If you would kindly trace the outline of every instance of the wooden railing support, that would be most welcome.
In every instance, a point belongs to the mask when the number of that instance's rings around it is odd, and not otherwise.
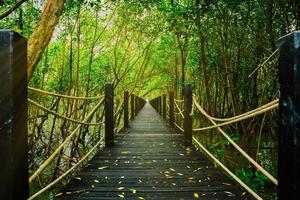
[[[191,114],[192,104],[192,85],[190,84],[186,84],[184,88],[184,130],[185,146],[188,147],[192,145],[192,118],[190,114]]]
[[[1,181],[0,188],[0,199],[11,200],[22,200],[27,199],[29,195],[28,172],[28,147],[27,142],[28,138],[27,125],[27,40],[15,32],[8,30],[0,30],[0,111],[0,159],[1,157],[0,172]]]
[[[174,125],[174,92],[169,92],[169,123],[172,128]]]
[[[158,99],[158,111],[161,116],[162,114],[162,108],[161,103],[162,105],[161,96],[159,96]]]
[[[135,102],[134,100],[135,106],[134,105],[135,109],[135,113],[134,111],[136,117],[137,113],[138,115],[139,109],[139,99],[136,95],[134,98]]]
[[[299,199],[300,183],[300,31],[296,31],[279,39],[279,73],[280,90],[279,113],[279,133],[278,170],[278,200],[287,200],[285,199],[294,200]]]
[[[162,115],[165,120],[166,118],[166,109],[167,111],[166,104],[166,95],[164,94],[162,98],[162,109],[163,107],[162,111]]]
[[[124,127],[127,128],[129,127],[129,120],[128,107],[129,97],[129,93],[130,92],[126,91],[124,93]]]
[[[106,83],[105,86],[105,147],[109,147],[113,146],[114,142],[114,121],[113,117],[114,113],[113,108],[114,107],[113,98],[114,93],[113,92],[113,83]]]
[[[133,120],[135,116],[135,105],[134,101],[135,103],[135,98],[133,94],[131,94],[131,102],[130,100],[131,106],[131,120]]]

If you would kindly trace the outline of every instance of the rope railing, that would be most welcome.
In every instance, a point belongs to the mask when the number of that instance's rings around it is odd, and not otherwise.
[[[191,89],[191,85],[187,86],[188,90],[185,89],[184,100],[179,100],[179,101],[175,99],[172,92],[169,95],[169,108],[172,107],[170,112],[170,116],[172,116],[179,115],[184,121],[185,126],[183,128],[175,121],[169,119],[170,123],[180,132],[184,132],[185,141],[185,145],[192,145],[192,141],[197,144],[197,146],[211,158],[227,173],[255,198],[261,200],[262,198],[231,171],[214,156],[198,141],[196,137],[192,135],[194,131],[195,132],[213,129],[217,129],[234,148],[240,153],[259,171],[271,181],[274,185],[278,185],[278,180],[266,170],[257,162],[248,155],[237,143],[233,141],[230,136],[221,129],[222,126],[228,125],[242,121],[268,112],[278,108],[279,104],[279,100],[277,99],[263,105],[257,108],[241,114],[232,117],[222,118],[218,118],[211,116],[200,106],[195,97],[192,93]],[[199,112],[213,124],[210,126],[191,129],[192,123],[192,116],[195,116],[195,112]],[[185,103],[184,108],[188,110],[188,112],[179,108],[183,105],[178,103],[181,102]]]
[[[228,125],[251,118],[265,113],[274,109],[278,108],[278,103],[271,105],[270,106],[263,109],[260,109],[256,111],[246,115],[242,115],[238,118],[234,117],[234,119],[229,121],[211,126],[200,128],[196,128],[192,130],[195,132],[202,131],[212,129],[223,126]],[[207,117],[207,118],[212,119],[211,116],[207,115],[207,113],[202,111],[204,111],[203,107],[201,112],[200,110],[201,113]]]
[[[39,175],[53,160],[59,153],[63,148],[76,134],[80,129],[83,124],[79,124],[71,133],[69,136],[67,136],[63,142],[57,148],[40,166],[30,177],[29,179],[29,183],[30,183],[36,179]],[[104,101],[103,98],[91,111],[84,119],[82,122],[85,123],[91,118],[96,111],[97,111]]]
[[[225,171],[238,183],[247,191],[254,197],[258,200],[263,200],[263,198],[261,197],[249,187],[238,177],[223,164],[214,156],[194,137],[193,138],[193,139],[195,142],[200,148],[203,152],[204,152],[211,158]]]
[[[241,154],[251,163],[260,171],[273,183],[277,186],[278,184],[278,182],[276,178],[275,178],[268,172],[259,164],[253,159],[240,147],[231,139],[229,135],[226,134],[220,127],[216,127],[218,130]],[[209,119],[214,126],[217,126],[217,124],[215,121],[208,117],[206,116],[209,116],[199,104],[194,97],[193,100],[197,109],[208,119]]]
[[[182,103],[185,101],[181,99],[174,99],[175,102]]]
[[[64,116],[45,107],[35,101],[28,98],[28,102],[33,105],[40,109],[53,115],[65,120],[79,124],[84,125],[88,125],[97,126],[103,124],[103,122],[97,123],[89,123],[77,120]],[[99,101],[103,101],[103,97],[102,99]]]
[[[223,122],[230,121],[243,117],[261,110],[267,108],[271,106],[276,105],[277,108],[279,104],[279,100],[277,99],[275,100],[274,100],[264,105],[257,108],[236,116],[227,118],[218,118],[208,115],[206,116],[209,118],[215,121]]]
[[[103,136],[92,149],[79,161],[68,170],[65,172],[60,176],[43,188],[27,199],[30,200],[31,200],[37,197],[52,187],[61,180],[69,174],[76,168],[85,160],[99,147],[103,140]]]
[[[184,113],[183,115],[184,110],[181,110],[179,106],[176,102],[175,100],[174,103],[174,104],[178,111],[184,120]]]
[[[180,131],[184,132],[184,129],[179,126],[175,121],[174,124]]]
[[[29,90],[35,92],[36,92],[43,95],[49,95],[57,97],[60,97],[68,99],[83,100],[95,100],[103,98],[103,96],[87,97],[82,97],[66,95],[52,92],[46,91],[44,90],[31,87],[28,87]]]

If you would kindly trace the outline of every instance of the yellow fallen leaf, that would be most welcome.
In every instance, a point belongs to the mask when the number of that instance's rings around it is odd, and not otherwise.
[[[94,180],[95,183],[99,183],[99,181],[98,180]]]
[[[176,170],[172,168],[168,168],[171,169],[169,170],[175,172]]]
[[[136,195],[136,189],[130,189],[134,195],[135,193]]]
[[[108,168],[108,166],[101,166],[103,167],[98,167],[99,170],[102,170]]]
[[[125,188],[123,187],[120,187],[116,189],[120,190],[123,190]]]
[[[120,197],[120,198],[124,198],[125,196],[122,194],[120,194],[116,195]]]
[[[81,180],[81,177],[74,177],[75,179],[80,180]]]
[[[199,198],[199,194],[195,192],[194,191],[194,196],[195,198]]]
[[[142,197],[137,197],[141,200],[146,200]]]

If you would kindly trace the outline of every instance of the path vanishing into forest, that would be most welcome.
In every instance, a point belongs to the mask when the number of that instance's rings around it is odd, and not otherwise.
[[[168,123],[156,112],[148,101],[144,107],[130,124],[130,128],[126,129],[118,134],[115,139],[115,143],[113,147],[103,149],[90,161],[88,165],[84,168],[74,177],[57,198],[60,200],[86,200],[91,199],[95,200],[106,199],[204,199],[243,199],[245,192],[240,189],[200,153],[194,149],[184,149],[184,136],[178,133],[173,129],[169,127]]]

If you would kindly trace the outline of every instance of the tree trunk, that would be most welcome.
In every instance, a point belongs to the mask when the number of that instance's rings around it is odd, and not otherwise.
[[[29,81],[32,76],[35,68],[41,58],[44,51],[51,39],[55,26],[56,26],[63,11],[64,5],[64,0],[48,0],[42,14],[41,18],[34,31],[30,37],[28,41],[28,69],[27,71],[28,75],[28,79]]]

